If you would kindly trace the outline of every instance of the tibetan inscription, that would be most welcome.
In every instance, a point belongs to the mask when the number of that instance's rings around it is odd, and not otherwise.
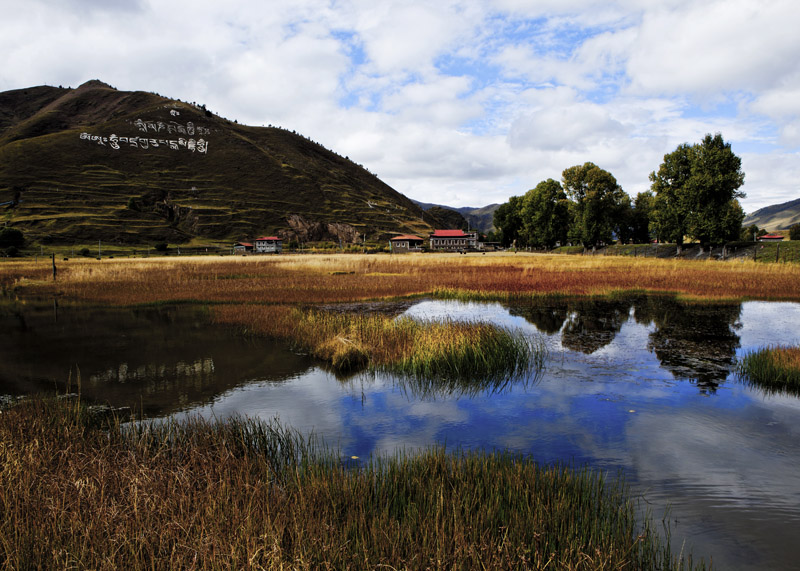
[[[207,154],[209,142],[202,138],[197,139],[191,138],[179,137],[175,139],[164,139],[134,136],[136,137],[117,136],[115,133],[108,136],[93,135],[89,133],[84,132],[80,134],[80,139],[113,149],[118,150],[124,146],[139,149],[147,149],[168,148],[173,151],[185,149],[195,153],[203,154]]]

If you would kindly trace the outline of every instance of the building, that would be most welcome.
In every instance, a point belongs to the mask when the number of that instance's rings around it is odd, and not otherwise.
[[[424,240],[418,236],[412,235],[402,235],[391,238],[390,242],[391,246],[391,251],[394,253],[416,251],[420,251]]]
[[[757,238],[759,242],[780,242],[785,238],[781,235],[773,234],[767,234],[760,236]]]
[[[473,250],[478,248],[478,239],[477,232],[468,232],[466,233],[461,230],[440,230],[436,229],[430,236],[430,250],[449,251]]]
[[[282,239],[275,236],[270,236],[268,237],[259,237],[254,240],[254,249],[255,253],[280,253],[282,249]]]
[[[249,242],[238,242],[234,244],[234,254],[238,255],[242,255],[252,253],[254,248],[253,244]]]

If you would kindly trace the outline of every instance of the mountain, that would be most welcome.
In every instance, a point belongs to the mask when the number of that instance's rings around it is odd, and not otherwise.
[[[140,91],[125,93],[94,79],[75,89],[40,86],[0,93],[0,214],[4,223],[22,230],[27,239],[41,243],[105,243],[136,244],[160,241],[179,243],[207,240],[234,241],[271,233],[298,241],[337,240],[348,242],[383,239],[397,232],[425,235],[441,222],[359,165],[294,132],[282,128],[244,126],[216,115],[204,106]]]
[[[460,207],[456,208],[430,203],[425,203],[414,200],[415,203],[428,212],[435,208],[439,208],[457,212],[465,218],[470,228],[485,233],[494,230],[493,217],[494,213],[501,204],[492,204],[482,207]],[[457,226],[452,227],[457,229]]]
[[[800,198],[792,201],[766,207],[758,210],[746,216],[743,222],[743,226],[748,226],[755,223],[759,228],[763,228],[770,232],[789,229],[792,225],[800,223]]]

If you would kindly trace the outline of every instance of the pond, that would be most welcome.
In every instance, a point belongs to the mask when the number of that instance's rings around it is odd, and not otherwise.
[[[731,373],[738,355],[767,344],[800,344],[800,304],[759,302],[696,304],[665,297],[640,296],[613,300],[549,300],[513,305],[426,300],[404,305],[351,307],[347,310],[378,310],[415,317],[481,320],[516,328],[542,339],[550,353],[542,375],[505,384],[434,384],[372,373],[340,378],[313,360],[265,339],[244,337],[232,329],[210,325],[207,309],[188,306],[164,306],[131,310],[67,304],[8,302],[0,305],[0,395],[79,390],[85,399],[132,407],[151,416],[184,413],[220,418],[237,413],[268,419],[274,417],[304,432],[314,431],[349,456],[367,457],[371,454],[443,444],[450,448],[501,448],[528,453],[541,462],[587,464],[615,475],[621,471],[635,492],[643,495],[658,520],[667,506],[674,547],[712,559],[720,569],[795,568],[800,552],[795,536],[800,523],[800,396],[768,393],[746,385]]]

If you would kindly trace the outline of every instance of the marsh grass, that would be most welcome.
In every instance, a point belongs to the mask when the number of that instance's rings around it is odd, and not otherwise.
[[[542,369],[547,353],[542,342],[516,331],[486,323],[445,320],[418,321],[405,317],[393,318],[378,314],[343,313],[285,306],[238,306],[215,306],[212,311],[216,322],[244,326],[244,331],[286,339],[297,348],[329,363],[339,372],[354,372],[367,368],[427,379],[481,379],[488,383],[517,378]]]
[[[769,346],[745,354],[739,361],[737,365],[737,371],[740,376],[753,385],[760,387],[772,392],[784,392],[800,396],[800,346]]]
[[[0,264],[0,285],[14,294],[50,295],[124,305],[181,300],[212,302],[282,304],[317,304],[405,298],[423,295],[457,296],[467,299],[520,299],[544,295],[604,295],[616,291],[641,291],[674,294],[701,299],[738,299],[799,300],[800,264],[763,264],[744,259],[729,262],[608,256],[577,256],[498,253],[484,256],[435,255],[320,255],[161,258],[131,260],[72,260],[59,264],[58,279],[53,283],[47,263],[13,262]]]
[[[105,569],[466,569],[693,569],[691,557],[674,558],[650,519],[637,520],[637,506],[623,483],[587,469],[540,465],[526,457],[510,453],[447,452],[439,447],[415,454],[403,453],[351,463],[312,437],[304,437],[277,424],[239,418],[210,422],[197,419],[130,425],[93,418],[80,403],[32,399],[0,414],[0,560],[6,569],[56,568]]]

